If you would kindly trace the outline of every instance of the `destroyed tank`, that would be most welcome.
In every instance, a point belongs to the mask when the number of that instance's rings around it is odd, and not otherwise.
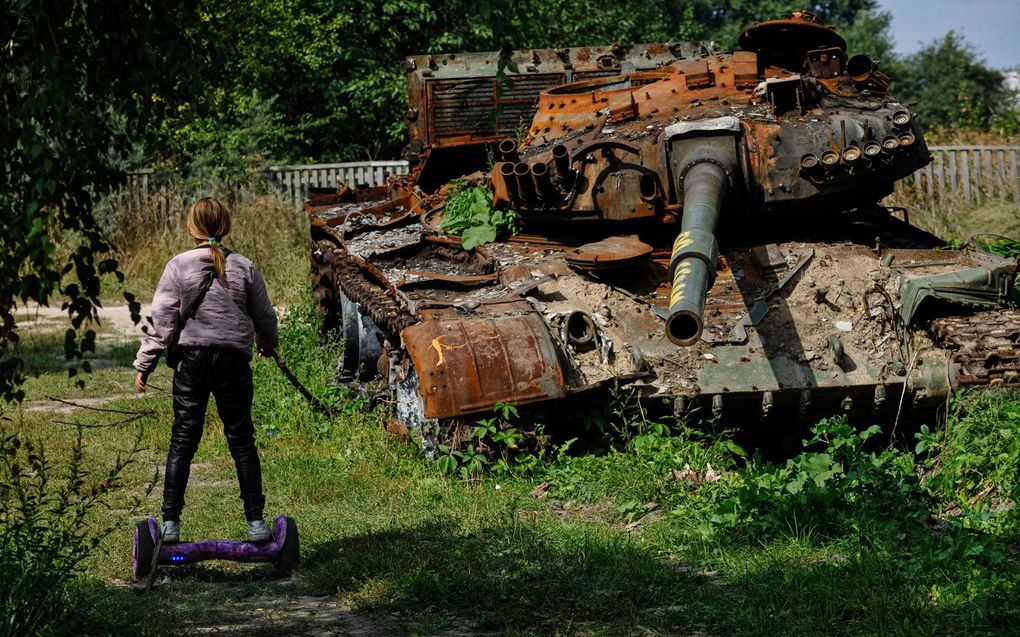
[[[914,413],[929,415],[959,386],[1016,382],[1020,314],[1011,309],[1017,263],[976,248],[955,249],[911,224],[907,212],[880,205],[898,181],[932,161],[912,112],[891,96],[889,79],[865,53],[848,56],[844,39],[809,13],[753,24],[739,37],[740,51],[722,55],[712,41],[522,50],[502,59],[498,53],[426,55],[407,58],[410,174],[380,185],[313,191],[309,202],[316,297],[329,329],[340,331],[344,345],[340,371],[347,381],[380,383],[395,406],[396,419],[431,447],[450,423],[471,422],[501,403],[532,410],[550,424],[558,414],[578,414],[619,388],[671,408],[678,416],[710,418],[766,432],[841,413],[877,421]],[[457,179],[484,185],[495,209],[516,213],[515,231],[469,250],[442,223]]]

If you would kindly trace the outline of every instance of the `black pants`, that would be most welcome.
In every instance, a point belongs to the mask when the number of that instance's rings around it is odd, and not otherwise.
[[[197,347],[182,349],[180,362],[173,379],[173,394],[174,420],[166,466],[162,510],[163,520],[179,521],[192,461],[202,436],[209,395],[213,395],[235,465],[246,519],[262,519],[265,500],[262,490],[261,468],[255,443],[251,409],[253,397],[252,373],[246,355],[238,350]]]

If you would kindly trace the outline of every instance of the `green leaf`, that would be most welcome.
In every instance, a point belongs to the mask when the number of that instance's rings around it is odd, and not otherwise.
[[[437,459],[437,466],[441,472],[447,475],[451,475],[456,471],[458,463],[454,457],[450,455],[444,455]]]
[[[464,249],[469,250],[481,245],[495,241],[498,232],[494,226],[486,225],[478,225],[466,229],[461,237]]]

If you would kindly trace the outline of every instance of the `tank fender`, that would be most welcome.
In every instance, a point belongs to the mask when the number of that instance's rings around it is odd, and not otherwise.
[[[564,397],[568,391],[565,359],[543,318],[536,311],[495,315],[455,316],[429,319],[404,329],[400,336],[418,374],[425,418],[448,418],[488,411],[497,403],[525,404]]]

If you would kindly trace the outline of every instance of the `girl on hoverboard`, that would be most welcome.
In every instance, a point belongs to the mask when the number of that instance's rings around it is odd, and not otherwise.
[[[202,198],[190,206],[186,226],[197,246],[169,260],[158,284],[151,307],[152,327],[143,339],[134,362],[136,391],[144,392],[149,374],[157,367],[161,353],[167,351],[167,363],[173,370],[173,423],[164,479],[161,534],[163,543],[172,544],[180,541],[180,520],[192,460],[201,439],[209,396],[213,395],[237,473],[250,542],[263,543],[273,538],[263,514],[265,499],[251,413],[253,394],[252,372],[249,364],[253,340],[262,356],[271,356],[278,344],[277,319],[261,275],[249,259],[224,247],[221,242],[231,229],[230,215],[224,204],[213,198]]]

